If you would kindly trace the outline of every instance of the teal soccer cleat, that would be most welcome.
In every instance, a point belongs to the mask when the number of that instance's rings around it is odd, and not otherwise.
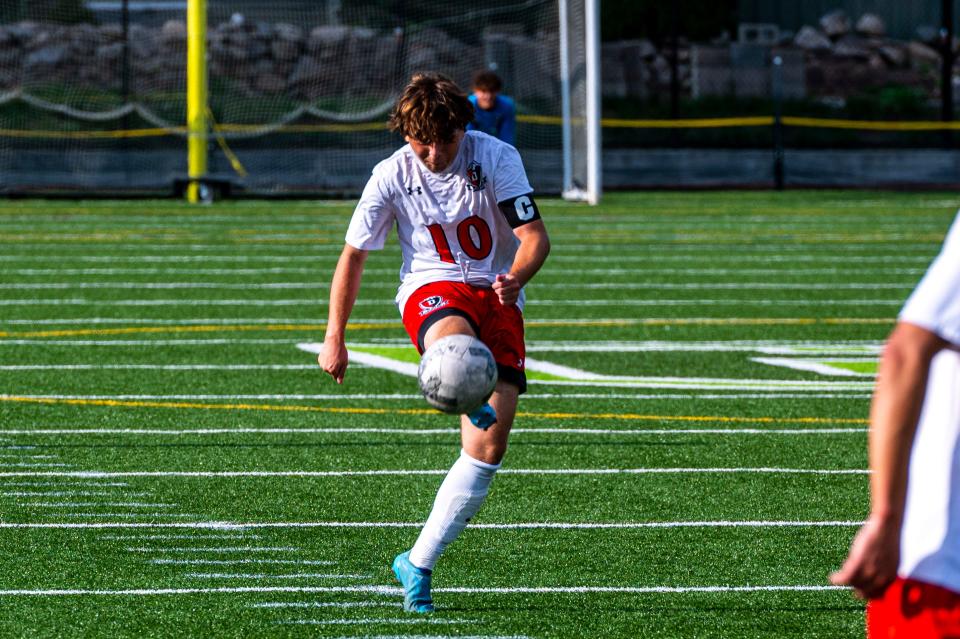
[[[486,430],[491,426],[496,423],[497,419],[496,412],[489,403],[485,403],[480,407],[467,415],[473,425],[482,430]]]
[[[394,574],[403,587],[405,594],[403,606],[406,612],[427,613],[434,611],[430,590],[431,591],[432,571],[421,569],[412,564],[409,559],[410,550],[397,556],[394,561],[392,567]]]

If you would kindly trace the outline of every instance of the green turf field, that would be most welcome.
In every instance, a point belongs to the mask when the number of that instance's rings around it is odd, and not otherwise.
[[[509,453],[480,515],[437,565],[434,615],[418,618],[403,613],[389,566],[394,555],[412,545],[444,473],[459,453],[454,420],[428,409],[409,373],[413,355],[392,302],[400,263],[396,240],[371,257],[348,339],[355,359],[342,387],[323,376],[310,351],[323,336],[328,286],[351,210],[350,202],[232,202],[199,209],[175,202],[4,202],[0,212],[0,636],[675,637],[857,637],[863,634],[863,608],[848,592],[827,586],[867,508],[866,417],[879,348],[899,308],[935,254],[958,206],[955,195],[939,193],[611,193],[598,208],[547,200],[541,205],[555,248],[545,268],[528,289],[527,334],[531,387],[521,404]]]

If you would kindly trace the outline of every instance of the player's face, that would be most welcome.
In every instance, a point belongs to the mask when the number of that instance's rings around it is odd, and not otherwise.
[[[476,89],[474,92],[477,102],[477,106],[481,109],[486,110],[490,110],[494,107],[498,93],[488,90]]]
[[[436,142],[428,144],[419,142],[407,136],[406,140],[415,154],[429,170],[435,173],[445,170],[453,161],[456,157],[464,133],[459,130],[451,142]]]

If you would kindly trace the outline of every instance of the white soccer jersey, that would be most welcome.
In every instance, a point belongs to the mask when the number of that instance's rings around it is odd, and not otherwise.
[[[960,353],[953,350],[943,350],[933,358],[928,379],[928,386],[910,460],[906,508],[901,540],[900,576],[920,580],[960,592]],[[901,311],[900,319],[931,331],[955,345],[960,346],[960,215],[958,215],[938,256]]]
[[[499,274],[507,273],[512,265],[519,242],[498,203],[517,198],[516,209],[520,222],[531,219],[535,211],[526,195],[532,192],[519,155],[515,148],[481,132],[471,131],[464,135],[456,157],[444,172],[435,173],[427,169],[407,144],[375,167],[352,217],[345,241],[359,250],[381,250],[392,226],[396,225],[403,256],[396,302],[402,312],[407,299],[417,288],[435,281],[460,281],[478,286],[490,286]],[[524,296],[522,290],[518,305],[522,311]]]

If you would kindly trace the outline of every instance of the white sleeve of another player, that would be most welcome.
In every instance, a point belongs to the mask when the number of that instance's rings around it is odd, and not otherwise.
[[[394,208],[382,184],[382,178],[376,170],[367,183],[351,219],[345,239],[347,244],[362,250],[378,250],[383,248],[387,237],[395,219]]]
[[[960,345],[960,215],[958,215],[948,233],[940,253],[906,303],[899,316],[900,320],[925,328],[954,344]]]
[[[498,203],[513,198],[531,193],[533,189],[529,183],[519,152],[512,146],[504,144],[499,160],[495,168],[493,178],[494,182],[495,198]]]

